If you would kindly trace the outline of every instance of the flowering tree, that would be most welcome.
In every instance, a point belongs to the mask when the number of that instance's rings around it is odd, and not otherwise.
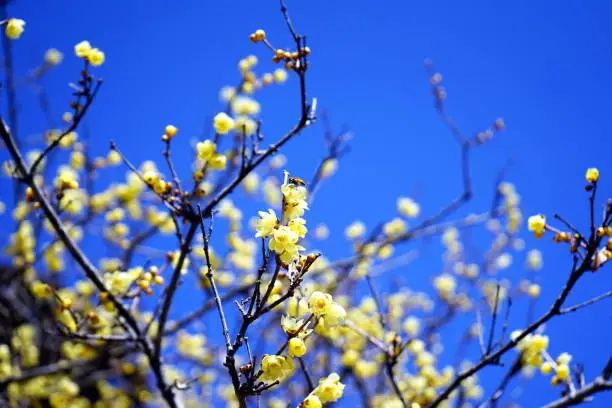
[[[86,41],[77,43],[72,58],[81,58],[83,67],[72,86],[71,109],[62,115],[63,128],[45,128],[45,140],[32,143],[19,138],[10,49],[24,31],[25,21],[6,18],[4,39],[7,112],[0,124],[4,173],[15,188],[2,192],[3,207],[9,205],[15,226],[4,226],[3,243],[6,253],[0,268],[0,401],[7,406],[95,407],[112,406],[255,406],[315,408],[354,402],[370,407],[496,406],[515,377],[538,370],[560,391],[549,407],[571,406],[591,399],[599,392],[612,389],[612,361],[602,362],[601,375],[588,379],[569,353],[558,351],[543,330],[546,323],[610,297],[610,290],[579,304],[567,305],[566,299],[584,275],[598,273],[612,256],[612,201],[602,203],[596,195],[600,172],[592,167],[585,172],[590,229],[581,232],[559,214],[551,224],[543,214],[527,218],[527,227],[537,239],[549,234],[572,254],[565,285],[545,314],[530,317],[526,326],[511,330],[512,302],[532,302],[541,292],[534,280],[515,282],[495,278],[495,271],[509,265],[508,250],[525,245],[519,236],[523,220],[517,192],[500,171],[491,207],[457,219],[458,210],[468,205],[472,197],[470,154],[504,129],[503,119],[494,120],[490,127],[469,137],[457,126],[445,108],[446,91],[430,60],[425,64],[438,114],[457,142],[461,156],[462,194],[427,217],[413,198],[399,197],[396,213],[369,231],[357,220],[344,230],[353,254],[346,259],[330,259],[313,248],[329,233],[324,225],[307,229],[307,213],[317,187],[333,175],[341,158],[348,152],[349,133],[335,133],[308,92],[307,82],[311,51],[281,2],[281,11],[294,46],[291,50],[276,48],[263,30],[256,30],[249,39],[281,67],[270,73],[256,74],[257,56],[240,59],[238,85],[221,89],[225,108],[213,118],[214,138],[195,143],[191,177],[183,177],[174,165],[171,147],[182,143],[179,128],[169,124],[163,131],[161,160],[134,164],[120,151],[121,139],[111,143],[106,157],[93,157],[78,132],[83,120],[95,106],[106,54]],[[416,292],[405,286],[379,291],[380,273],[411,261],[418,251],[395,256],[396,249],[438,234],[444,246],[444,272],[433,277],[432,294]],[[307,181],[285,170],[281,148],[318,120],[324,121],[328,152]],[[256,95],[289,79],[296,88],[294,126],[277,139],[264,139]],[[461,239],[462,231],[484,227],[494,235],[482,259],[467,262]],[[29,81],[45,75],[64,58],[59,50],[49,50]],[[498,386],[487,390],[478,380],[488,366],[500,366],[506,372]],[[126,168],[126,179],[102,187],[92,182],[112,166]],[[177,313],[180,299],[196,283],[201,307]],[[445,342],[439,332],[452,321],[461,321],[464,333],[460,341]],[[242,209],[250,198],[267,202],[245,226]],[[439,357],[442,345],[456,348],[457,362],[447,362]],[[542,254],[529,251],[527,267],[534,271],[542,267]],[[109,246],[112,257],[102,256],[99,246]],[[156,247],[145,245],[156,238]]]

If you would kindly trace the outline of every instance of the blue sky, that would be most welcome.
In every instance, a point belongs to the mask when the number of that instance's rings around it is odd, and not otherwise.
[[[484,129],[498,116],[506,119],[507,130],[473,153],[474,199],[469,208],[472,212],[488,208],[496,172],[509,161],[513,163],[507,175],[521,193],[523,213],[560,213],[580,226],[587,226],[587,201],[583,190],[585,168],[595,166],[602,172],[600,202],[611,195],[612,163],[609,158],[609,123],[612,62],[612,3],[606,1],[564,2],[527,1],[415,2],[400,1],[358,2],[345,0],[300,2],[287,0],[293,19],[313,50],[308,78],[308,96],[317,98],[337,128],[346,123],[354,134],[351,153],[340,163],[340,172],[320,190],[308,222],[325,221],[333,232],[325,249],[331,257],[346,255],[348,246],[341,234],[347,224],[358,217],[371,226],[392,215],[398,195],[415,195],[422,204],[424,214],[432,214],[460,192],[459,153],[452,137],[437,118],[422,61],[430,57],[443,76],[449,96],[447,108],[466,134]],[[112,137],[133,162],[160,156],[159,132],[168,122],[178,125],[186,140],[208,133],[210,119],[221,107],[217,98],[219,87],[237,82],[237,60],[252,53],[260,57],[262,69],[271,69],[264,48],[248,43],[248,34],[262,27],[277,47],[292,46],[275,1],[91,1],[86,3],[71,1],[29,0],[15,2],[10,13],[27,21],[26,32],[15,45],[16,69],[24,73],[36,65],[50,46],[66,52],[65,62],[44,81],[50,94],[56,96],[52,107],[57,117],[69,99],[67,85],[80,67],[71,53],[74,43],[86,39],[106,52],[107,61],[98,71],[106,82],[85,124],[92,137],[94,153],[104,154]],[[587,373],[597,375],[610,355],[612,335],[608,302],[548,326],[553,352],[568,351],[586,365]],[[282,87],[271,89],[261,97],[264,133],[270,141],[280,136],[298,118],[295,77]],[[540,277],[544,290],[537,309],[540,314],[559,291],[572,261],[564,248],[526,236],[527,247],[543,249],[545,265]],[[291,143],[286,151],[290,172],[309,178],[324,151],[321,125],[315,125]],[[570,304],[593,296],[612,287],[609,271],[603,270],[581,282]],[[32,96],[21,97],[21,137],[40,132],[43,121]],[[415,285],[425,285],[440,268],[439,253],[431,252],[416,270],[400,270],[414,275]],[[525,390],[531,398],[518,401],[532,407],[555,397],[550,387],[540,380]],[[184,147],[174,149],[179,167],[186,169],[191,152],[185,139]],[[517,265],[511,272],[518,279],[523,276],[521,255],[517,255]],[[591,405],[603,407],[612,402],[610,395]]]

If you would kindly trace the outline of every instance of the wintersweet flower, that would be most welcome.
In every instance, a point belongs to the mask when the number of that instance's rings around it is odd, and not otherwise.
[[[284,209],[284,215],[286,219],[291,219],[298,218],[304,215],[305,211],[309,209],[307,202],[303,200],[290,204],[287,204]]]
[[[235,121],[230,116],[223,112],[221,112],[214,117],[213,126],[216,132],[220,134],[226,134],[235,128]]]
[[[299,238],[298,235],[286,226],[280,226],[274,230],[273,237],[270,241],[269,245],[270,249],[274,251],[278,254],[280,254],[286,251],[290,252],[294,251]]]
[[[274,210],[270,209],[269,208],[268,212],[260,211],[258,213],[260,217],[256,223],[256,238],[262,237],[264,238],[272,235],[278,223],[278,219]]]
[[[289,340],[288,345],[289,355],[293,357],[301,357],[306,354],[307,350],[305,343],[301,338],[297,337],[294,337]]]
[[[87,59],[92,66],[99,66],[103,64],[105,60],[105,53],[97,48],[90,48],[87,54]]]
[[[529,231],[533,232],[536,238],[541,238],[545,231],[546,224],[546,220],[545,216],[541,214],[537,214],[529,217],[528,220],[528,227]]]
[[[300,406],[302,408],[322,408],[323,405],[320,399],[317,395],[311,394],[310,395],[306,397]]]
[[[212,156],[208,162],[209,166],[213,169],[218,170],[223,170],[226,168],[227,162],[227,158],[225,155],[221,154],[216,154]]]
[[[284,83],[287,79],[287,71],[281,68],[277,68],[273,73],[274,79],[277,83]]]
[[[345,236],[349,239],[356,239],[361,237],[365,234],[365,230],[366,228],[364,223],[360,221],[355,221],[349,225],[345,230]]]
[[[307,232],[307,229],[305,225],[307,221],[302,218],[292,218],[288,223],[288,228],[296,234],[297,234],[299,238],[304,238]]]
[[[5,33],[7,37],[14,40],[20,38],[24,30],[25,22],[24,20],[15,18],[11,18],[6,22]]]
[[[275,355],[269,355],[265,354],[261,362],[262,376],[262,380],[272,382],[281,380],[293,372],[294,368],[294,364],[292,359],[288,357]]]
[[[198,142],[196,145],[197,157],[202,160],[207,161],[211,159],[216,152],[216,144],[210,140],[206,140],[203,142]]]
[[[91,46],[89,42],[87,41],[82,41],[74,46],[75,53],[78,57],[85,58],[88,56],[90,49],[91,51]]]
[[[333,303],[329,309],[325,314],[325,323],[328,327],[332,327],[342,323],[345,319],[347,314],[343,306],[337,303]]]
[[[50,65],[54,66],[60,64],[63,59],[63,54],[59,51],[56,49],[52,48],[48,50],[47,50],[44,57],[45,62]]]
[[[325,293],[318,291],[314,291],[311,295],[309,299],[309,306],[312,313],[316,316],[320,316],[324,315],[329,312],[331,308],[333,303],[333,299],[331,295],[327,293]]]
[[[413,199],[406,197],[400,197],[397,201],[397,208],[399,213],[407,217],[413,218],[418,216],[420,211],[420,207],[418,203],[416,203]]]
[[[345,385],[340,382],[340,376],[336,373],[332,373],[327,377],[319,380],[319,384],[313,392],[313,394],[317,395],[322,403],[332,402],[336,401],[342,397]]]
[[[586,180],[590,183],[596,183],[599,179],[599,170],[596,168],[588,168],[585,175]]]

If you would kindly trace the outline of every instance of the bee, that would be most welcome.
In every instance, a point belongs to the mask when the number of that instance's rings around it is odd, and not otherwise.
[[[301,178],[295,177],[291,177],[287,180],[291,183],[298,186],[304,186],[307,184]]]
[[[253,365],[250,363],[245,365],[244,365],[239,368],[239,370],[242,374],[246,374],[249,373],[253,369]]]

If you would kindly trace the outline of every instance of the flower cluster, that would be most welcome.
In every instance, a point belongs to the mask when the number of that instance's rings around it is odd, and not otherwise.
[[[306,221],[301,217],[308,206],[306,201],[307,191],[303,185],[298,185],[292,182],[288,182],[281,187],[283,198],[283,223],[278,218],[275,211],[271,209],[267,212],[259,211],[260,218],[256,221],[256,237],[269,238],[269,248],[275,252],[280,258],[283,263],[288,264],[298,259],[300,251],[306,249],[299,244],[299,240],[305,237],[307,232]]]
[[[92,47],[88,41],[83,41],[77,44],[76,44],[74,48],[76,56],[80,57],[89,63],[93,66],[99,66],[103,64],[105,60],[105,53],[99,49]]]

